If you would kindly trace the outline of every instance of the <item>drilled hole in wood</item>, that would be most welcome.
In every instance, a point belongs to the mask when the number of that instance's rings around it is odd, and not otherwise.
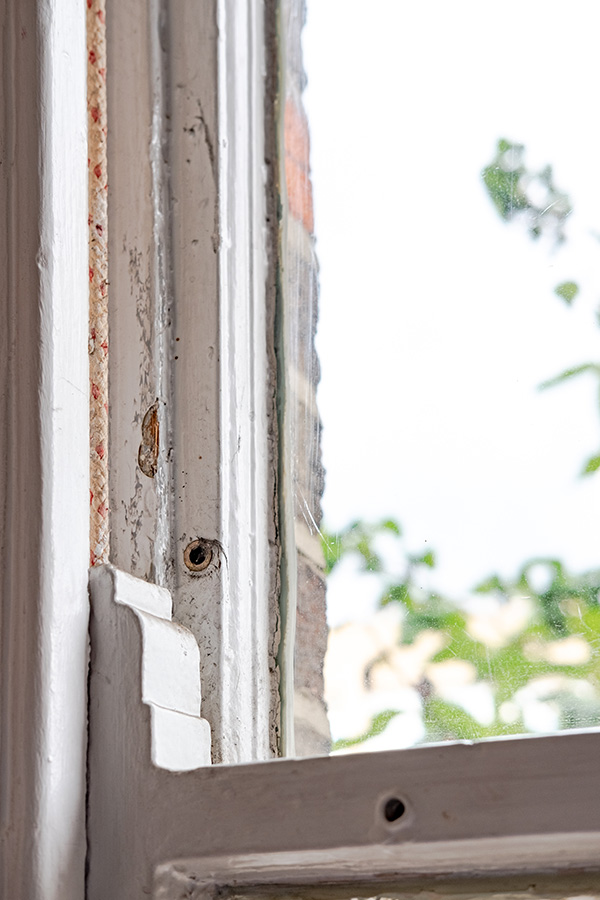
[[[205,570],[211,563],[213,552],[211,547],[208,542],[201,539],[198,539],[188,544],[184,551],[184,561],[187,568],[192,571],[197,572]]]
[[[386,801],[383,812],[385,819],[389,822],[395,822],[403,816],[406,810],[406,806],[402,800],[396,797],[392,797]]]

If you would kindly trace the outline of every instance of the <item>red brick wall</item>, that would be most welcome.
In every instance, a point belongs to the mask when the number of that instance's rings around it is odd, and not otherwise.
[[[285,101],[284,128],[285,167],[288,214],[300,222],[309,235],[313,235],[314,227],[312,185],[310,179],[310,145],[308,123],[304,110],[291,96]]]
[[[292,447],[297,565],[297,598],[295,660],[295,731],[297,756],[327,753],[330,747],[330,735],[324,699],[323,662],[327,645],[327,633],[323,560],[318,530],[321,520],[321,503],[324,481],[320,444],[321,425],[316,404],[316,391],[320,372],[314,344],[318,313],[318,265],[315,253],[313,199],[310,175],[310,145],[309,128],[302,102],[302,93],[306,79],[302,63],[301,34],[305,16],[304,0],[281,0],[280,34],[285,36],[280,91],[283,96],[283,132],[284,184],[281,191],[283,221],[281,255],[281,286],[285,315],[285,354],[289,382],[287,396]]]

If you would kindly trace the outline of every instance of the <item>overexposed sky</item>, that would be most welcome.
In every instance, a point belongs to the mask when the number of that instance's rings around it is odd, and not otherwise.
[[[326,526],[337,529],[355,518],[395,517],[403,524],[410,550],[435,548],[440,562],[433,581],[446,591],[464,592],[494,570],[509,576],[527,557],[557,555],[575,569],[600,565],[600,474],[587,480],[576,477],[585,459],[600,448],[597,387],[590,375],[541,394],[536,385],[567,367],[600,358],[600,332],[593,315],[600,302],[600,227],[600,127],[597,114],[600,7],[594,0],[510,0],[505,3],[385,0],[309,0],[304,49],[308,83],[305,99],[311,126],[311,150],[321,291],[318,343],[323,374],[320,396],[327,481],[324,505]],[[521,226],[503,224],[489,201],[478,173],[493,157],[500,137],[526,144],[529,168],[553,164],[556,186],[569,194],[574,208],[561,249],[531,241]],[[574,279],[583,291],[571,310],[552,293],[557,283]]]

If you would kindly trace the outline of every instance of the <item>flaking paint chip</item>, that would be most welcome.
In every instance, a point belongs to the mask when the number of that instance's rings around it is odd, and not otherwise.
[[[154,478],[157,470],[159,446],[158,398],[145,414],[142,424],[142,438],[138,452],[138,463],[141,470],[147,477]]]

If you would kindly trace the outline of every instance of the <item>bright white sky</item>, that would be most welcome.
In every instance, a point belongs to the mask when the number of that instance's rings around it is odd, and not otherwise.
[[[320,398],[327,483],[324,504],[326,526],[335,529],[356,518],[395,517],[402,523],[410,551],[435,548],[440,563],[433,579],[443,590],[463,593],[494,570],[510,576],[525,559],[538,555],[557,555],[575,570],[600,565],[600,476],[578,480],[583,461],[600,448],[597,388],[591,375],[540,394],[535,386],[569,366],[600,359],[600,333],[593,314],[600,301],[600,243],[590,232],[600,229],[600,128],[598,122],[600,4],[593,0],[509,0],[498,5],[478,0],[309,0],[304,48],[309,84],[304,97],[310,120],[321,297],[318,343],[323,374]],[[569,194],[575,211],[567,226],[567,244],[557,251],[531,241],[522,226],[502,224],[487,196],[478,173],[493,158],[499,137],[526,144],[528,168],[553,164],[556,186]],[[584,289],[571,310],[552,293],[556,284],[573,278]],[[331,624],[364,611],[364,600],[345,597]]]

